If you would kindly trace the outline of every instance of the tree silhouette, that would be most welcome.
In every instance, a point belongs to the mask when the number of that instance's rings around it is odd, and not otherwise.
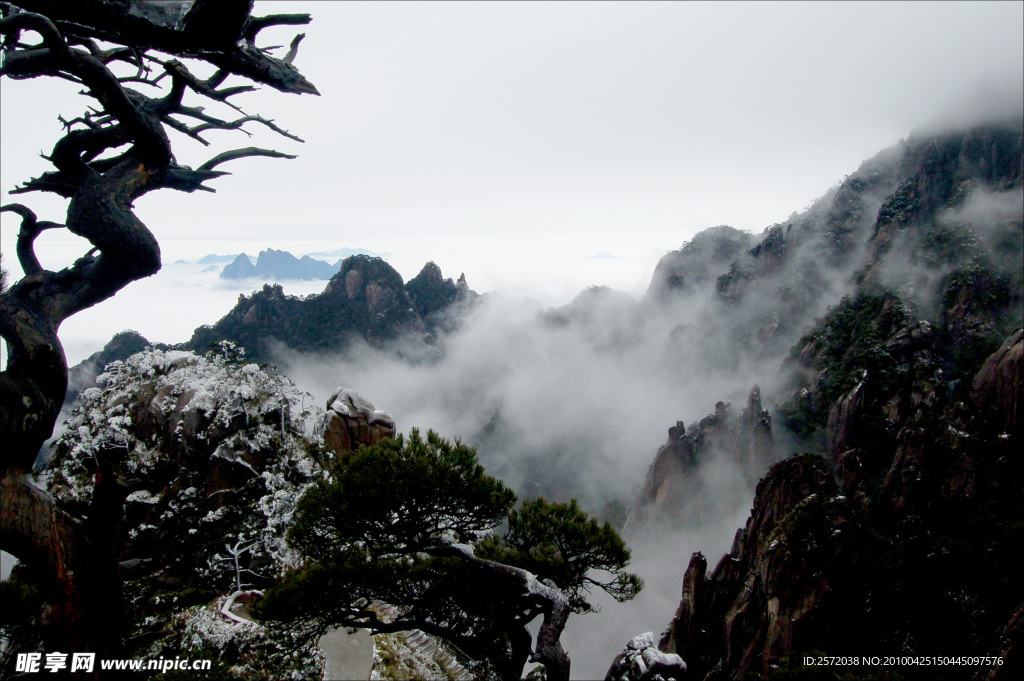
[[[158,189],[214,191],[204,183],[227,173],[216,169],[225,162],[252,156],[293,157],[273,150],[251,147],[222,151],[195,169],[176,163],[167,129],[173,129],[207,146],[202,134],[212,130],[243,130],[244,125],[261,125],[290,139],[301,140],[262,116],[247,114],[231,99],[263,83],[283,92],[319,94],[292,63],[302,35],[297,36],[282,59],[254,45],[259,32],[269,26],[307,24],[310,15],[294,14],[252,17],[252,0],[186,0],[160,3],[141,0],[18,0],[0,3],[1,77],[13,80],[52,77],[75,82],[96,103],[78,118],[62,121],[65,131],[46,158],[54,169],[24,183],[10,193],[50,192],[69,200],[64,223],[42,220],[24,204],[8,204],[0,209],[21,216],[16,255],[24,276],[0,292],[0,334],[7,343],[8,361],[0,377],[0,548],[35,566],[47,600],[49,649],[97,650],[114,644],[117,626],[101,614],[118,595],[116,553],[111,542],[98,539],[96,521],[86,533],[83,523],[57,508],[52,498],[26,478],[43,443],[50,437],[66,392],[69,372],[57,331],[63,320],[112,296],[128,284],[158,272],[161,264],[157,239],[133,212],[133,201]],[[65,229],[89,241],[92,248],[69,267],[56,272],[43,269],[33,250],[36,238],[47,229]],[[220,118],[184,101],[187,95],[233,109],[238,116]],[[210,77],[200,77],[193,71],[204,63],[216,69]],[[94,508],[119,507],[97,498]],[[229,77],[240,77],[246,84],[227,85]]]

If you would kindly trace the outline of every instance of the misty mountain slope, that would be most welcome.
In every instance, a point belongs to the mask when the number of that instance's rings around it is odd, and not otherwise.
[[[685,262],[699,263],[691,282],[703,281],[709,301],[695,321],[674,328],[670,336],[675,346],[666,362],[682,373],[693,366],[706,375],[710,369],[786,362],[768,384],[770,399],[782,402],[780,426],[809,441],[797,444],[822,451],[828,410],[841,390],[851,389],[869,365],[877,380],[889,381],[895,359],[870,358],[883,343],[898,344],[896,333],[917,337],[935,332],[939,363],[954,387],[969,379],[980,363],[1021,321],[1022,257],[1021,126],[1019,122],[928,137],[915,136],[869,160],[805,212],[766,230],[761,241],[731,262],[709,293],[705,242],[734,246],[737,242],[727,228],[710,229],[662,260],[647,295],[670,317],[698,292],[676,271]],[[836,305],[823,328],[800,337],[828,305]],[[830,349],[816,358],[815,370],[808,374],[808,357],[824,342]],[[846,321],[850,314],[861,315],[861,323]]]
[[[742,253],[750,248],[754,235],[725,225],[704,229],[680,248],[663,256],[657,265],[647,292],[647,297],[661,301],[668,299],[672,294],[681,292],[692,293],[699,286],[717,278],[721,272],[736,260]]]
[[[895,289],[912,305],[921,306],[926,314],[934,312],[942,277],[953,269],[998,270],[997,276],[1010,276],[1009,289],[1019,288],[1020,217],[1022,140],[1019,120],[933,136],[916,135],[864,162],[859,169],[802,213],[767,229],[758,243],[721,268],[707,313],[698,325],[700,339],[680,328],[690,354],[696,341],[705,360],[725,364],[738,355],[781,356],[817,317],[860,284]],[[707,281],[707,258],[693,257],[694,244],[712,235],[708,231],[663,259],[651,282],[648,297],[668,306],[695,293],[693,284],[681,285],[680,264],[689,261],[693,281]],[[715,352],[718,347],[729,348],[724,354]]]
[[[1016,678],[1024,663],[1021,650],[1003,641],[1024,601],[1024,572],[1016,555],[1024,535],[1024,472],[1019,455],[1022,431],[1018,408],[1022,400],[1022,331],[1015,332],[981,366],[963,392],[938,379],[935,369],[936,333],[902,333],[904,326],[887,344],[896,360],[887,376],[877,366],[861,372],[862,380],[831,403],[827,416],[827,456],[807,454],[778,463],[759,484],[750,517],[729,551],[709,575],[704,555],[695,552],[683,580],[683,598],[660,648],[682,655],[696,679],[740,679],[782,668],[799,668],[802,654],[853,655],[944,655],[957,648],[978,655],[1003,655],[1002,661],[970,666],[899,670],[908,679]],[[870,301],[851,305],[862,317],[877,317]],[[822,332],[836,324],[834,315],[821,323]]]
[[[1021,668],[1020,650],[1007,641],[1024,599],[1024,574],[1015,554],[1024,537],[1024,471],[1015,453],[1023,436],[1018,408],[1023,399],[1021,347],[1024,203],[1020,189],[1021,124],[1017,123],[910,140],[895,172],[896,188],[884,200],[863,245],[833,254],[855,265],[854,287],[794,343],[783,366],[779,396],[791,395],[776,406],[777,423],[796,436],[795,450],[812,453],[776,464],[758,486],[751,515],[729,552],[709,575],[703,554],[694,553],[684,577],[683,599],[660,648],[682,655],[696,679],[736,679],[800,668],[800,654],[942,655],[955,648],[1004,656],[1002,665],[899,670],[905,678],[1014,678]],[[791,228],[775,228],[717,283],[719,295],[739,291],[741,301],[752,288],[734,282],[774,283],[793,254],[816,244],[820,254],[823,232],[806,232],[792,249]],[[671,487],[671,462],[693,447],[671,437],[652,465],[649,481]],[[683,476],[699,474],[700,466],[684,456]]]
[[[775,359],[787,350],[802,329],[847,291],[864,255],[879,208],[897,185],[905,149],[897,145],[864,162],[856,171],[802,212],[766,229],[759,240],[726,228],[713,228],[701,233],[680,249],[665,256],[653,275],[646,299],[658,303],[665,314],[672,315],[675,307],[692,307],[694,296],[706,299],[702,318],[678,329],[678,348],[684,364],[707,363],[723,366],[736,366],[737,358]],[[709,256],[702,243],[710,239],[719,245]],[[685,270],[691,284],[680,285],[680,269]]]

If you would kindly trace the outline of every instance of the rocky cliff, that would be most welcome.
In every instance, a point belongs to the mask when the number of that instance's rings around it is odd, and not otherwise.
[[[737,412],[729,403],[717,402],[714,412],[686,428],[681,421],[669,429],[667,442],[658,451],[646,477],[640,497],[638,519],[643,522],[656,523],[668,522],[685,523],[706,519],[719,511],[704,485],[703,469],[708,466],[728,466],[738,471],[761,471],[774,460],[770,413],[762,408],[760,388],[755,385],[748,396],[746,407]]]
[[[1003,655],[999,664],[898,671],[906,678],[1016,678],[1024,661],[1009,632],[1018,631],[1019,610],[1024,600],[1024,577],[1016,553],[1024,528],[1020,499],[1024,497],[1024,468],[1015,453],[1020,445],[1020,427],[1009,427],[1022,390],[1019,366],[1007,360],[1020,342],[1020,330],[983,364],[974,381],[976,399],[990,410],[982,413],[972,404],[919,394],[914,408],[890,437],[867,440],[840,434],[830,438],[830,455],[805,454],[776,463],[758,486],[748,524],[737,533],[732,549],[708,575],[706,557],[695,552],[684,575],[681,601],[660,649],[681,655],[689,667],[689,679],[743,679],[800,666],[800,654],[857,655],[946,655],[958,648],[976,655]],[[865,430],[880,427],[864,414],[873,402],[853,395],[871,389],[863,382],[833,404],[832,415],[846,409],[846,423]],[[893,404],[891,395],[874,403]],[[1001,403],[994,395],[1014,395]]]
[[[731,550],[709,573],[706,557],[695,552],[684,575],[681,602],[659,648],[686,660],[688,679],[812,678],[800,661],[803,654],[850,655],[1001,655],[1000,664],[893,669],[894,678],[965,679],[1014,678],[1021,673],[1020,614],[1024,599],[1024,573],[1014,553],[1024,538],[1024,465],[1015,453],[1021,443],[1021,381],[1024,207],[1021,191],[1022,123],[1012,122],[933,136],[915,136],[866,163],[808,211],[766,231],[758,244],[740,254],[714,282],[718,303],[733,312],[709,331],[716,344],[730,335],[744,351],[765,358],[787,343],[773,423],[798,454],[773,465],[758,485],[749,519],[736,536]],[[657,454],[644,488],[643,503],[658,516],[684,506],[686,480],[700,470],[700,439],[712,434],[722,418],[723,404],[714,414],[686,429],[677,424]],[[817,670],[821,678],[843,678],[847,670]],[[662,283],[659,296],[686,294]],[[748,447],[732,434],[731,450]],[[885,670],[852,670],[855,676]]]
[[[793,345],[806,328],[858,285],[861,290],[894,290],[921,318],[932,318],[942,306],[951,311],[961,325],[960,334],[984,335],[993,331],[992,311],[1020,305],[1021,271],[1021,161],[1024,145],[1020,120],[1009,121],[935,136],[916,134],[870,159],[805,211],[766,229],[753,246],[728,228],[714,227],[698,235],[680,249],[665,256],[657,268],[648,291],[648,300],[664,305],[705,290],[696,283],[714,280],[714,288],[698,339],[687,336],[688,344],[700,346],[707,362],[729,362],[716,349],[729,347],[728,356],[772,358]],[[960,296],[960,307],[948,304]]]

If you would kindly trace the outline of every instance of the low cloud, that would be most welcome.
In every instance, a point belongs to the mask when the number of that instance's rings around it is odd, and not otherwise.
[[[567,306],[548,310],[533,301],[490,295],[458,323],[458,329],[429,347],[409,341],[381,350],[360,343],[337,355],[308,356],[279,347],[276,360],[282,371],[323,402],[337,386],[354,389],[393,415],[400,431],[429,428],[476,446],[485,469],[514,488],[520,497],[577,498],[586,509],[599,515],[634,505],[658,448],[667,440],[667,429],[681,419],[689,424],[714,411],[715,402],[725,400],[742,410],[753,383],[760,383],[769,409],[778,380],[781,353],[744,353],[732,345],[745,325],[756,324],[774,289],[751,293],[742,306],[728,309],[713,299],[713,282],[664,306],[599,286],[586,290]],[[696,474],[699,493],[689,500],[684,524],[661,527],[626,525],[623,532],[634,553],[631,569],[646,579],[646,589],[636,601],[623,605],[598,597],[603,612],[572,618],[565,640],[576,678],[601,678],[616,653],[637,633],[667,627],[678,603],[682,577],[692,551],[703,550],[712,566],[728,548],[736,529],[746,520],[756,482],[769,462],[745,464],[721,458],[707,462]]]

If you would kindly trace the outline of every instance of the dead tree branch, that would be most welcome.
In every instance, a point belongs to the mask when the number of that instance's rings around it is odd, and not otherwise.
[[[34,252],[34,241],[43,230],[65,227],[60,224],[48,221],[38,221],[35,213],[22,204],[8,204],[0,207],[0,212],[14,212],[23,218],[16,246],[19,262],[26,277],[39,273],[43,269]]]

